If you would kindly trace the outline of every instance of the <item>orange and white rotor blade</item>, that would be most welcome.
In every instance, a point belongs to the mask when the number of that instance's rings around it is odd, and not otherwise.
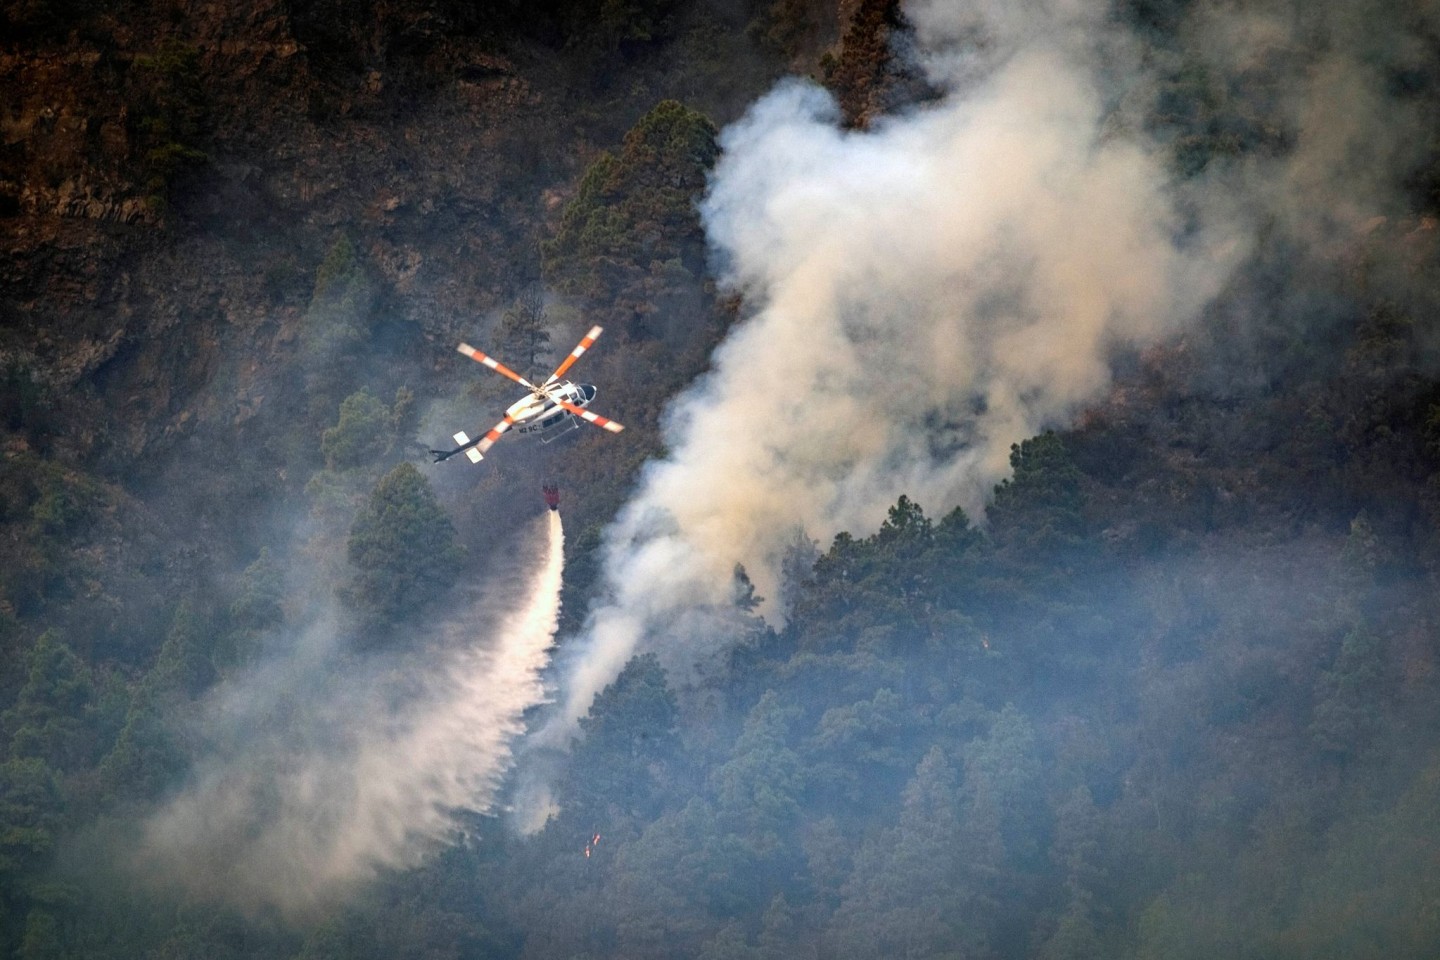
[[[475,444],[474,449],[481,454],[485,453],[516,422],[511,416],[507,415],[480,440]]]
[[[529,389],[534,390],[538,389],[525,378],[488,355],[462,342],[457,346],[457,351]]]
[[[565,400],[550,396],[550,399],[569,412],[593,424],[613,433],[618,433],[624,430],[624,426],[616,421],[611,420]]]
[[[575,363],[584,352],[590,348],[603,332],[603,328],[597,325],[593,327],[545,382],[547,386],[562,377],[565,372]]]

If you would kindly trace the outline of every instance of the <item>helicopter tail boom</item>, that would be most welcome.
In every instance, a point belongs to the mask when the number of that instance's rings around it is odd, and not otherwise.
[[[429,453],[434,457],[433,462],[437,463],[442,462],[460,453],[464,453],[471,462],[478,463],[483,459],[483,454],[464,432],[460,431],[455,434],[453,438],[459,446],[453,450],[445,451],[430,449]]]

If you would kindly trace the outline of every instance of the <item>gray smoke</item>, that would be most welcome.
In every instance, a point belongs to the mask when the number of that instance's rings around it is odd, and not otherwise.
[[[346,669],[324,686],[316,681],[316,672],[338,667],[323,655],[309,666],[292,658],[218,691],[205,722],[212,738],[221,741],[188,787],[148,821],[140,864],[147,875],[177,882],[193,894],[246,908],[271,907],[295,916],[325,905],[384,869],[413,866],[436,847],[462,833],[465,814],[490,812],[502,778],[511,765],[511,742],[523,729],[522,714],[545,697],[539,674],[547,666],[558,619],[563,560],[563,534],[559,514],[550,511],[542,567],[519,586],[520,605],[497,621],[498,597],[480,595],[443,633],[438,661],[376,660],[368,669]],[[322,651],[332,644],[309,639],[298,647]],[[332,625],[317,625],[315,632],[333,637]]]
[[[734,564],[742,562],[764,596],[777,597],[777,567],[798,525],[824,544],[839,530],[873,531],[902,492],[935,514],[959,505],[978,518],[993,485],[1007,474],[1010,445],[1069,419],[1107,392],[1115,355],[1170,340],[1193,323],[1248,255],[1259,228],[1290,230],[1302,243],[1319,243],[1386,209],[1407,151],[1374,67],[1348,47],[1340,25],[1285,4],[1195,9],[1178,49],[1148,49],[1088,0],[993,3],[926,0],[909,5],[923,69],[946,92],[940,100],[858,132],[843,130],[829,95],[806,82],[785,82],[722,135],[723,156],[701,209],[725,286],[742,295],[750,314],[715,351],[711,372],[672,403],[665,426],[670,455],[646,467],[637,492],[604,537],[605,593],[561,668],[561,708],[535,736],[536,745],[564,748],[596,696],[637,650],[654,649],[678,676],[721,642],[710,625],[732,599]],[[1192,63],[1234,82],[1289,146],[1182,179],[1172,170],[1170,147],[1146,120],[1158,95],[1151,69]],[[520,822],[534,828],[554,801],[537,790]]]

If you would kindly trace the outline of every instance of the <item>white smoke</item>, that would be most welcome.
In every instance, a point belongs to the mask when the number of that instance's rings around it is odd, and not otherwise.
[[[545,697],[539,675],[546,666],[557,625],[563,565],[563,532],[558,512],[550,512],[542,566],[522,587],[523,604],[492,627],[493,597],[475,601],[467,619],[448,628],[448,657],[436,668],[406,676],[345,677],[343,689],[314,694],[322,701],[297,718],[239,717],[254,711],[256,686],[273,689],[272,677],[223,692],[212,707],[212,726],[243,730],[234,753],[215,758],[188,788],[148,822],[142,863],[148,871],[185,884],[193,893],[249,908],[269,906],[294,915],[325,904],[384,869],[413,866],[437,845],[461,833],[465,814],[490,812],[501,780],[512,763],[511,742],[523,729],[522,714]]]
[[[988,491],[1008,470],[1009,445],[1065,420],[1107,388],[1113,351],[1153,343],[1182,327],[1217,290],[1243,249],[1217,225],[1188,219],[1157,151],[1141,138],[1107,130],[1107,94],[1075,31],[1031,37],[1012,14],[982,30],[975,23],[943,22],[959,5],[930,3],[921,13],[932,76],[959,78],[943,101],[861,132],[842,130],[831,97],[808,83],[786,82],[722,135],[723,154],[701,212],[728,284],[754,311],[715,352],[712,373],[681,396],[668,413],[669,457],[646,468],[638,493],[606,536],[608,601],[595,610],[563,678],[564,711],[541,737],[559,744],[636,649],[651,641],[672,667],[698,655],[704,629],[676,630],[699,610],[722,607],[730,596],[734,563],[742,562],[763,595],[776,596],[778,563],[798,524],[824,543],[838,531],[873,529],[902,492],[934,511],[959,504],[978,516]],[[955,38],[984,36],[968,54],[941,47]]]
[[[1225,170],[1229,183],[1177,179],[1166,166],[1169,153],[1145,133],[1144,111],[1154,98],[1140,44],[1087,0],[1003,4],[926,0],[909,6],[924,69],[945,92],[938,102],[877,122],[866,132],[842,130],[833,100],[811,84],[785,82],[722,135],[723,154],[701,211],[725,282],[753,311],[715,352],[711,372],[674,401],[665,426],[669,457],[646,467],[636,494],[607,533],[604,544],[605,593],[561,669],[561,708],[535,738],[541,746],[565,747],[596,696],[636,651],[652,647],[672,671],[693,665],[718,641],[705,619],[732,599],[734,564],[742,562],[763,596],[778,597],[777,568],[798,524],[824,544],[839,530],[873,531],[902,492],[936,515],[958,504],[978,518],[993,485],[1007,474],[1010,445],[1060,424],[1107,391],[1114,355],[1170,339],[1195,319],[1249,252],[1257,221],[1292,203],[1308,182],[1310,208],[1344,209],[1337,151],[1350,150],[1374,122],[1347,127],[1339,144],[1299,137],[1301,149],[1283,163]],[[1335,84],[1336,74],[1311,71],[1297,100]],[[1345,115],[1359,118],[1370,99],[1355,92]],[[1306,135],[1302,108],[1287,114]]]
[[[1254,0],[1240,9],[1225,5],[1198,7],[1189,25],[1191,47],[1207,68],[1230,79],[1233,87],[1267,101],[1269,120],[1294,139],[1282,163],[1254,163],[1245,193],[1263,199],[1265,211],[1309,249],[1329,256],[1352,244],[1356,231],[1376,217],[1408,212],[1409,200],[1396,184],[1429,150],[1432,118],[1422,115],[1419,102],[1394,95],[1393,80],[1408,73],[1431,69],[1434,39],[1440,30],[1440,2],[1425,0],[1401,5],[1389,0],[1351,0],[1323,3],[1297,3],[1292,0]]]

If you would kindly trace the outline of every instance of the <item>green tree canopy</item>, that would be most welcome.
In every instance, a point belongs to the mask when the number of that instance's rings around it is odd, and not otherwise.
[[[705,188],[707,172],[718,157],[717,129],[705,115],[673,100],[664,101],[641,118],[626,136],[619,155],[604,153],[588,167],[575,198],[565,207],[557,235],[542,248],[546,278],[563,292],[582,296],[615,315],[609,319],[622,322],[662,297],[652,278],[663,280],[661,288],[699,275],[705,267],[705,242],[694,203]]]
[[[85,761],[91,746],[87,722],[94,692],[89,670],[54,631],[47,631],[39,637],[28,658],[28,675],[16,704],[5,716],[5,727],[12,732],[10,746],[11,757],[39,759],[58,769],[70,769]]]
[[[186,698],[193,698],[205,689],[214,679],[214,667],[204,652],[208,644],[206,625],[190,602],[186,600],[178,604],[165,640],[157,656],[155,665],[145,683],[157,696],[176,695]]]
[[[234,626],[239,629],[258,630],[270,629],[282,622],[284,614],[281,605],[284,595],[282,569],[267,548],[261,548],[257,557],[242,573],[236,594],[229,607],[229,615]]]
[[[424,607],[454,584],[463,551],[457,541],[455,529],[437,502],[429,483],[411,463],[403,463],[386,475],[376,487],[352,526],[347,555],[356,572],[344,593],[366,620],[387,625]]]
[[[1060,436],[1050,430],[1011,447],[1010,463],[1014,474],[996,487],[993,501],[987,513],[994,539],[1001,544],[1032,559],[1073,550],[1081,541],[1084,530],[1080,473]]]
[[[36,869],[51,849],[60,820],[62,796],[55,774],[42,760],[31,758],[0,764],[0,889],[15,890],[18,878]]]
[[[582,816],[598,817],[603,824],[614,816],[653,814],[656,793],[655,774],[659,764],[673,760],[679,747],[675,729],[678,710],[663,669],[654,653],[632,658],[618,677],[597,696],[588,716],[579,721],[584,738],[577,744],[564,789],[564,802]]]
[[[340,405],[337,423],[322,434],[321,447],[328,469],[339,470],[360,466],[387,453],[393,444],[394,438],[391,409],[366,389],[362,389],[345,398]]]
[[[788,721],[800,711],[792,707],[784,707],[774,691],[767,691],[750,713],[730,759],[713,773],[711,778],[716,796],[716,808],[722,829],[737,836],[752,858],[774,857],[792,833],[800,811],[799,796],[803,787],[799,758],[788,746]]]

